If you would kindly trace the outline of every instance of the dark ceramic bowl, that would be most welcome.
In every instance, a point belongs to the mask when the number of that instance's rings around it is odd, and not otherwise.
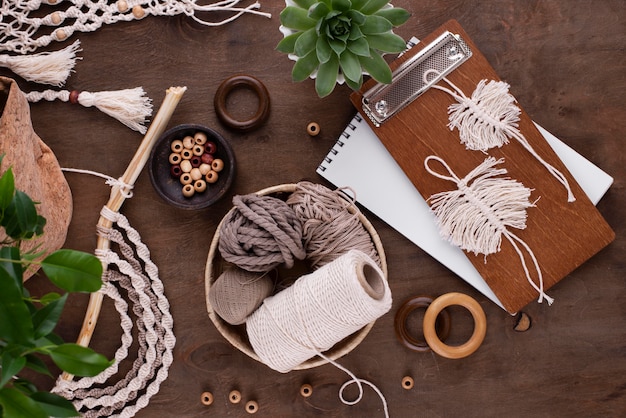
[[[148,167],[151,181],[158,194],[167,202],[179,208],[193,210],[202,209],[208,207],[216,202],[226,194],[232,184],[236,170],[234,153],[228,141],[215,131],[205,126],[194,124],[184,124],[172,128],[162,134],[155,144],[150,156]],[[218,146],[214,156],[224,161],[224,169],[218,173],[218,180],[211,184],[207,183],[206,191],[194,193],[191,197],[183,196],[182,185],[177,177],[171,174],[171,165],[169,158],[171,152],[171,143],[175,140],[181,140],[186,136],[193,136],[200,131],[206,133],[208,141],[212,141]]]

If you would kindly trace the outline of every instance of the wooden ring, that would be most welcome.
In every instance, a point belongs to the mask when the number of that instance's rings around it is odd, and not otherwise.
[[[413,388],[414,384],[414,379],[410,376],[405,376],[402,380],[402,387],[407,390],[409,390]]]
[[[208,406],[212,404],[214,400],[212,393],[207,391],[208,392],[203,392],[201,395],[201,400],[202,404]]]
[[[310,122],[307,126],[307,133],[311,136],[317,136],[320,132],[320,126],[318,123],[314,122]]]
[[[434,300],[427,309],[423,321],[423,329],[426,340],[431,349],[441,356],[452,359],[458,359],[468,356],[477,350],[483,341],[486,334],[486,317],[482,308],[476,300],[467,295],[461,293],[453,292],[441,296]],[[469,310],[474,320],[474,328],[473,333],[469,340],[460,346],[450,346],[443,343],[438,336],[435,327],[435,322],[440,312],[451,305],[459,305]]]
[[[430,348],[426,341],[419,340],[410,335],[407,329],[406,324],[408,316],[414,311],[421,308],[427,309],[434,300],[427,296],[417,296],[406,300],[398,310],[395,317],[394,325],[396,336],[401,343],[406,347],[414,351],[421,352],[428,352]],[[436,318],[436,333],[442,340],[446,340],[449,335],[451,325],[450,314],[446,311],[442,311],[440,315]]]
[[[253,76],[245,75],[235,75],[226,79],[220,84],[214,97],[214,105],[215,111],[220,121],[229,127],[241,131],[248,131],[260,127],[268,118],[270,111],[270,99],[268,91],[262,82]],[[259,106],[254,116],[250,119],[241,121],[234,118],[228,113],[226,101],[229,94],[236,88],[242,87],[249,88],[257,95],[259,102]]]

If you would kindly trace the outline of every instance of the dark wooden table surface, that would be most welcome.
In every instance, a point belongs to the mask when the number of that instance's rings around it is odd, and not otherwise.
[[[340,362],[359,376],[374,382],[387,398],[391,417],[494,416],[623,416],[626,410],[625,195],[626,164],[622,138],[626,129],[626,55],[626,2],[618,0],[597,1],[420,1],[398,0],[393,3],[413,13],[408,23],[395,32],[404,37],[423,37],[448,20],[457,19],[533,119],[616,179],[597,207],[618,235],[615,241],[551,289],[554,306],[532,303],[523,310],[533,319],[530,331],[514,332],[516,320],[368,211],[364,211],[379,233],[387,255],[394,302],[391,311],[377,322],[366,339]],[[290,76],[292,62],[273,48],[282,37],[278,29],[283,2],[264,0],[261,9],[272,14],[272,19],[248,15],[221,27],[207,28],[184,16],[146,18],[140,21],[114,24],[79,36],[84,51],[66,88],[90,91],[114,90],[142,86],[158,108],[168,87],[182,85],[189,87],[169,124],[200,123],[215,128],[231,141],[238,163],[238,173],[229,196],[207,210],[185,211],[169,206],[155,193],[146,170],[138,177],[134,196],[121,208],[150,249],[171,304],[177,342],[169,376],[140,417],[248,416],[241,405],[231,405],[226,398],[233,387],[260,404],[259,417],[321,416],[383,417],[380,399],[369,389],[360,404],[351,407],[341,404],[336,393],[348,376],[331,365],[281,375],[238,351],[219,334],[207,315],[204,293],[204,272],[209,243],[234,194],[246,194],[274,185],[307,179],[329,185],[314,171],[354,113],[347,86],[339,86],[330,97],[318,99],[311,80],[294,85]],[[31,104],[33,128],[55,153],[62,167],[82,168],[120,176],[143,137],[100,112],[60,102]],[[394,314],[405,299],[416,294],[438,295],[453,291],[465,292],[478,300],[487,314],[487,338],[477,352],[462,360],[449,360],[434,354],[410,352],[395,339],[393,324]],[[256,76],[268,87],[272,103],[271,116],[263,128],[244,134],[231,131],[218,123],[212,100],[221,81],[237,72]],[[67,178],[73,192],[74,212],[65,247],[92,252],[95,247],[95,226],[110,189],[99,178],[68,173]],[[91,345],[111,357],[120,342],[119,316],[106,302]],[[88,299],[74,296],[62,320],[60,333],[69,341],[77,337]],[[462,341],[471,333],[471,320],[462,309],[455,314],[452,341]],[[254,109],[254,97],[241,90],[230,99],[244,111]],[[319,122],[322,134],[312,139],[305,131],[309,121]],[[314,395],[303,399],[298,392],[304,382],[312,383]],[[209,407],[201,405],[200,393],[209,390],[216,399]],[[416,386],[407,392],[399,384],[405,375],[413,376]],[[47,286],[39,276],[27,282],[34,292]],[[18,79],[24,92],[42,88]],[[382,200],[388,191],[380,190]]]

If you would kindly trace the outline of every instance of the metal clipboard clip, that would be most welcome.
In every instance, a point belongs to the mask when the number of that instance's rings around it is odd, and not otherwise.
[[[392,73],[392,82],[388,84],[379,83],[363,93],[362,102],[363,111],[370,119],[375,126],[379,126],[409,104],[472,56],[471,50],[459,35],[446,31],[423,49],[403,63]],[[427,71],[435,73],[426,80],[424,76]]]

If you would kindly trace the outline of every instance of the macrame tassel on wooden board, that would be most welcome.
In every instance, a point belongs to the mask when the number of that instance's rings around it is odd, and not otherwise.
[[[72,44],[61,50],[50,52],[46,52],[30,55],[0,55],[0,66],[10,69],[14,73],[28,81],[43,84],[47,84],[59,87],[63,86],[73,70],[77,59],[76,53],[80,50],[80,41],[77,40]]]
[[[519,116],[522,110],[515,104],[516,100],[509,92],[509,86],[506,82],[481,80],[470,97],[466,96],[463,91],[445,77],[441,78],[450,88],[435,84],[430,87],[446,92],[458,101],[450,105],[448,109],[450,130],[458,129],[461,142],[467,149],[484,151],[507,144],[509,138],[515,139],[545,167],[566,189],[568,196],[568,202],[574,202],[575,198],[565,175],[538,155],[518,128]],[[425,72],[424,77],[427,83],[428,76],[437,72],[433,69]]]
[[[463,250],[486,256],[500,251],[502,236],[508,240],[519,256],[528,282],[539,294],[538,302],[545,300],[552,305],[553,299],[544,293],[542,272],[534,253],[524,241],[508,230],[508,227],[522,230],[526,228],[527,208],[535,206],[534,202],[529,201],[531,191],[521,183],[508,177],[501,177],[507,173],[506,169],[494,167],[505,160],[489,157],[462,179],[458,178],[443,159],[431,155],[425,159],[424,164],[427,171],[435,177],[453,182],[457,185],[457,190],[447,191],[434,194],[428,200],[442,236]],[[538,285],[533,281],[521,248],[525,249],[532,261],[538,277]],[[447,170],[448,174],[441,174],[430,167],[431,161],[437,161]]]
[[[96,93],[63,90],[59,91],[50,90],[46,90],[42,92],[31,92],[26,94],[28,102],[38,102],[44,99],[48,101],[59,100],[72,103],[78,103],[85,107],[89,107],[94,106],[101,111],[118,120],[130,128],[145,135],[147,128],[143,125],[152,113],[152,103],[150,98],[146,96],[142,87],[113,91],[94,92]]]

